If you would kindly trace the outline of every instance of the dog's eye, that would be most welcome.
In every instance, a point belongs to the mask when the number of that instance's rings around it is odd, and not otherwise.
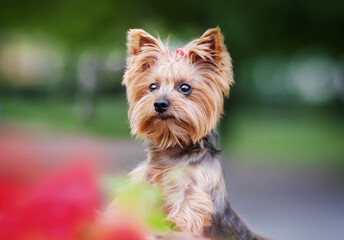
[[[156,90],[158,87],[159,86],[155,83],[154,83],[149,86],[149,90],[152,91]]]
[[[182,84],[181,86],[180,84],[179,91],[184,94],[189,94],[190,93],[192,89],[191,86],[190,86],[187,84]]]

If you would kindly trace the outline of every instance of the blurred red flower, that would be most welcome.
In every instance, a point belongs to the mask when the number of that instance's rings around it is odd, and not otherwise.
[[[28,137],[24,137],[4,131],[0,133],[0,240],[72,240],[76,239],[93,240],[143,240],[147,230],[131,217],[129,213],[124,211],[111,217],[108,222],[102,221],[101,214],[97,215],[97,210],[101,209],[100,201],[101,191],[97,182],[100,164],[102,159],[93,148],[76,148],[71,151],[60,151],[54,147],[53,151],[46,151],[45,145],[37,144]]]
[[[71,239],[76,239],[92,222],[96,216],[95,210],[99,208],[98,193],[94,175],[90,168],[84,165],[76,165],[62,173],[48,178],[34,186],[22,186],[11,181],[7,181],[1,180],[0,185],[0,239],[5,239],[9,240],[14,239],[49,239],[54,240],[62,239],[66,240]]]

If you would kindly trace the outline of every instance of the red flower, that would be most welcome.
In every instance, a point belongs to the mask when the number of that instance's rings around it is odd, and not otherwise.
[[[92,171],[88,168],[82,165],[78,165],[61,174],[52,177],[35,186],[23,188],[16,184],[8,182],[0,181],[0,239],[5,239],[9,240],[14,239],[43,239],[60,240],[76,239],[83,229],[95,219],[95,209],[99,208],[98,203],[96,184]]]

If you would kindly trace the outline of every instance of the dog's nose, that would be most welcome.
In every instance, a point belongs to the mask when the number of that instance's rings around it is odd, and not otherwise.
[[[155,101],[154,105],[155,109],[158,113],[162,113],[166,111],[168,108],[170,104],[169,101],[168,101],[164,99],[160,99],[160,100]]]

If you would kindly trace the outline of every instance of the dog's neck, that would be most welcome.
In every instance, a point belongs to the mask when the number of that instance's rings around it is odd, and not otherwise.
[[[149,159],[156,163],[160,162],[162,165],[167,164],[183,162],[186,162],[190,164],[196,164],[206,160],[212,159],[212,158],[217,156],[221,152],[217,147],[217,134],[215,130],[212,130],[209,134],[203,137],[202,139],[195,143],[190,142],[189,144],[185,144],[181,146],[179,145],[163,149],[160,148],[153,144],[148,145],[148,151]]]

